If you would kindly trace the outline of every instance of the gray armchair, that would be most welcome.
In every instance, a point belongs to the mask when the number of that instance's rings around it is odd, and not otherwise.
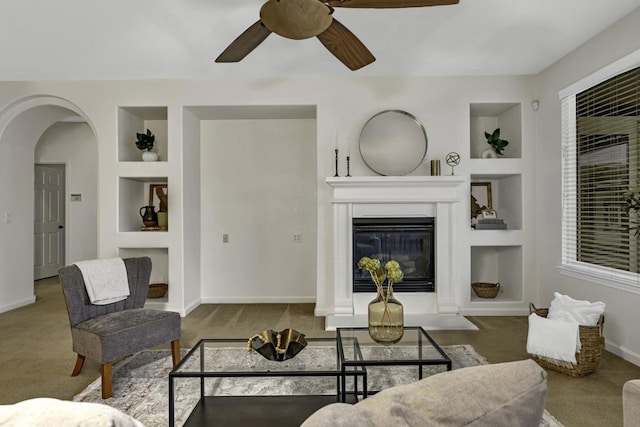
[[[112,397],[112,387],[111,372],[113,363],[134,353],[171,341],[172,360],[175,368],[180,359],[181,318],[179,313],[143,308],[146,300],[151,270],[151,261],[149,257],[129,258],[124,260],[128,278],[130,294],[125,300],[105,305],[91,305],[80,269],[75,265],[66,266],[58,270],[70,321],[73,346],[73,351],[78,354],[72,376],[76,376],[81,372],[86,356],[101,363],[102,399]]]

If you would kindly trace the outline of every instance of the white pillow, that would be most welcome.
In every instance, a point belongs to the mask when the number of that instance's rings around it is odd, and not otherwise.
[[[554,291],[554,298],[551,303],[548,313],[547,318],[551,319],[575,322],[581,325],[592,326],[596,325],[600,317],[604,312],[606,306],[604,302],[592,302],[574,299],[566,295]]]
[[[67,401],[50,398],[34,398],[11,405],[0,405],[0,425],[16,427],[45,427],[54,426],[77,427],[144,427],[142,423],[122,412],[105,404]]]

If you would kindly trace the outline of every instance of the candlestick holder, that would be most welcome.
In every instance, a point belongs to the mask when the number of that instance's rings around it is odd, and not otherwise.
[[[339,159],[338,155],[339,151],[336,147],[335,152],[335,172],[334,177],[339,177],[338,170],[338,163]]]
[[[346,177],[351,177],[350,172],[350,156],[346,156],[346,158],[347,172]]]

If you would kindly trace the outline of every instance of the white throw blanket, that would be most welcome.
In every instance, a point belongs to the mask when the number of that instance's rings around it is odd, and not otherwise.
[[[529,327],[527,343],[527,352],[547,359],[553,362],[569,363],[576,364],[575,353],[579,352],[581,348],[578,323],[560,320],[548,319],[533,313],[529,316]]]
[[[120,301],[125,299],[130,295],[126,268],[124,262],[121,258],[111,258],[109,259],[102,259],[83,261],[75,263],[82,273],[86,289],[92,304],[100,305],[104,305]]]

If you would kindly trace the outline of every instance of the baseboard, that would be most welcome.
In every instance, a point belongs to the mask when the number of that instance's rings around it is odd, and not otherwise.
[[[198,298],[190,304],[185,307],[183,311],[183,317],[188,315],[188,314],[194,310],[200,305],[202,304],[202,300],[199,298]]]
[[[0,313],[2,313],[21,307],[32,304],[36,301],[36,299],[35,295],[31,297],[23,300],[14,302],[6,305],[0,306]]]
[[[464,316],[527,316],[530,314],[528,308],[481,308],[474,307],[472,308],[460,308],[458,313]]]
[[[252,296],[250,297],[208,297],[200,299],[202,304],[262,304],[260,303],[269,304],[274,304],[283,303],[287,304],[304,303],[316,303],[315,297],[278,297]]]
[[[610,352],[624,359],[625,360],[638,366],[640,366],[640,354],[637,353],[626,348],[613,343],[605,338],[605,349]]]

